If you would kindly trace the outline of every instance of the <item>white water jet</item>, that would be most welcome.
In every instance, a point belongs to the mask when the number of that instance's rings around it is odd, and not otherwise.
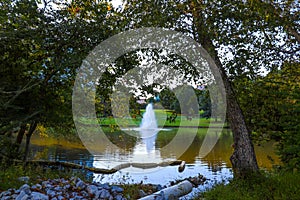
[[[149,153],[154,150],[155,142],[158,131],[159,131],[156,119],[154,109],[153,111],[153,106],[152,104],[148,104],[146,108],[146,112],[143,115],[142,121],[140,125],[140,129],[139,132],[143,142],[146,146],[147,153]]]
[[[148,104],[146,108],[146,112],[143,115],[142,121],[140,125],[140,129],[143,130],[143,129],[152,130],[156,130],[158,128],[156,119],[154,109],[153,111],[153,106],[151,102],[150,104]]]

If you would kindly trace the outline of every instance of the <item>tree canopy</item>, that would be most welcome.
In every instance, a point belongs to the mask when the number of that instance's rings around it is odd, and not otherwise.
[[[250,130],[256,133],[251,136],[263,137],[263,132],[272,132],[266,136],[280,140],[280,150],[283,160],[299,165],[296,151],[299,147],[297,136],[299,106],[299,69],[300,40],[299,1],[234,0],[222,1],[177,0],[171,1],[126,1],[121,10],[113,8],[109,2],[97,0],[65,1],[60,2],[54,0],[46,1],[24,0],[15,1],[3,0],[0,4],[0,43],[2,47],[0,65],[0,134],[6,134],[19,130],[19,141],[23,136],[26,129],[31,126],[30,130],[35,128],[37,123],[47,126],[72,126],[71,101],[72,89],[77,72],[84,58],[99,44],[104,40],[117,33],[142,27],[158,27],[172,29],[191,37],[207,51],[214,61],[222,77],[222,81],[225,85],[228,111],[227,116],[234,135],[234,152],[231,159],[234,169],[240,174],[245,171],[254,171],[258,169],[250,136]],[[110,105],[109,95],[118,79],[142,62],[140,54],[148,58],[153,63],[161,63],[169,68],[179,70],[185,77],[201,82],[201,77],[187,61],[169,52],[167,56],[160,49],[152,50],[145,50],[132,52],[117,59],[103,75],[98,85],[96,102],[99,112],[110,113],[107,109],[103,111],[102,104]],[[169,91],[163,89],[162,98],[175,98]],[[139,87],[142,91],[154,93],[152,86]],[[270,73],[265,77],[261,74]],[[171,108],[175,105],[165,105]]]

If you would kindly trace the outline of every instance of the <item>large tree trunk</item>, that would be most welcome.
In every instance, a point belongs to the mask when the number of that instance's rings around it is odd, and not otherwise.
[[[258,171],[258,167],[255,153],[254,149],[253,144],[250,137],[250,132],[246,124],[244,116],[240,107],[237,101],[236,96],[233,89],[230,81],[229,81],[225,71],[223,68],[221,63],[215,52],[215,53],[209,55],[213,55],[213,58],[218,68],[222,78],[225,87],[227,102],[227,114],[230,127],[233,133],[234,145],[233,143],[234,151],[230,159],[233,169],[235,176],[240,177],[246,176],[247,174]],[[212,49],[212,44],[210,41],[210,47],[204,46],[206,50]]]
[[[29,151],[30,140],[32,135],[35,130],[37,126],[37,122],[35,121],[31,123],[29,130],[26,134],[26,140],[25,147],[25,151],[23,159],[24,162],[26,162]]]
[[[26,130],[26,124],[21,124],[20,128],[18,132],[14,147],[14,151],[17,153],[20,152],[20,147]]]
[[[250,132],[246,124],[244,116],[240,107],[237,101],[231,82],[229,81],[225,71],[221,63],[215,52],[215,53],[209,55],[213,55],[213,58],[218,68],[222,78],[225,87],[227,102],[227,114],[230,127],[233,133],[234,145],[233,143],[234,151],[230,159],[234,172],[236,176],[241,177],[253,172],[258,172],[258,167],[256,157],[254,149],[253,144],[250,137]],[[211,41],[209,47],[203,45],[207,51],[214,48]]]
[[[234,151],[230,159],[232,164],[233,170],[236,177],[242,177],[250,173],[258,171],[258,167],[253,145],[250,137],[250,133],[245,122],[244,116],[240,107],[237,101],[234,91],[226,73],[219,58],[215,47],[213,44],[211,39],[208,34],[207,28],[203,20],[205,16],[201,16],[201,7],[199,3],[195,10],[192,6],[192,11],[194,18],[194,37],[210,55],[213,59],[217,67],[222,79],[225,89],[227,101],[227,114],[231,129],[233,133],[234,145]]]
[[[22,143],[23,137],[25,133],[26,129],[26,124],[22,124],[20,127],[20,131],[19,129],[16,140],[16,144],[19,145]]]

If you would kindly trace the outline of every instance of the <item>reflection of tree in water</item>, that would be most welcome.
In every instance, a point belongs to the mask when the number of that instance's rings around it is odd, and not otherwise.
[[[109,140],[111,142],[115,145],[127,151],[132,152],[133,149],[136,145],[137,141],[137,137],[134,137],[120,130],[112,132],[109,131],[105,131],[105,134]]]
[[[161,148],[161,156],[164,158],[168,158],[176,156],[177,159],[186,161],[188,163],[195,163],[196,160],[199,159],[199,154],[201,146],[206,135],[206,130],[200,130],[195,138],[193,138],[193,141],[186,151],[183,146],[179,142],[176,148],[169,149],[163,148],[170,143],[177,133],[177,129],[173,129],[175,130],[165,132],[161,131],[158,135],[156,142],[156,148]],[[221,135],[218,141],[212,150],[208,155],[200,160],[205,163],[212,169],[219,168],[214,166],[224,166],[225,163],[227,167],[231,167],[229,159],[232,152],[231,146],[232,142],[232,136],[229,130],[224,130]],[[188,128],[186,134],[182,135],[182,140],[183,140],[190,136]],[[218,132],[215,133],[218,134]]]
[[[56,161],[62,161],[71,162],[85,166],[90,167],[92,167],[94,158],[93,157],[87,149],[82,148],[78,149],[74,148],[66,148],[65,146],[61,145],[53,145],[45,147],[46,146],[31,145],[31,151],[29,157],[29,159],[40,159]],[[43,154],[42,158],[37,157]]]
[[[157,135],[156,144],[156,148],[162,148],[168,144],[168,143],[172,141],[172,140],[175,136],[177,132],[177,129],[174,129],[170,131],[160,131]]]
[[[231,146],[233,140],[231,132],[228,130],[224,130],[216,144],[209,154],[208,154],[203,158],[200,160],[208,166],[209,170],[213,171],[214,172],[221,171],[221,169],[225,166],[228,168],[232,168],[231,163],[229,159],[231,155],[233,150]]]
[[[195,137],[194,140],[187,150],[179,157],[179,160],[183,160],[187,162],[185,163],[195,163],[197,156],[198,158],[200,148],[203,140],[202,141],[199,137]]]

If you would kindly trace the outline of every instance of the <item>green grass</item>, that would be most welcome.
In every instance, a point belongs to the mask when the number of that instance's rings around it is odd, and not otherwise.
[[[181,116],[179,113],[178,115],[175,121],[176,122],[169,122],[166,117],[172,115],[171,111],[157,109],[155,112],[156,117],[157,121],[159,127],[182,126],[202,126],[206,127],[210,125],[210,123],[213,123],[213,125],[217,126],[221,123],[215,122],[215,119],[197,118],[193,118],[192,120],[188,120],[185,116]],[[124,127],[129,126],[137,126],[141,123],[142,119],[141,117],[131,118],[120,118],[109,117],[105,118],[99,118],[98,121],[94,121],[89,119],[81,119],[82,124],[83,123],[96,124],[100,123],[102,125],[114,126],[117,124],[119,124]],[[141,114],[142,114],[146,111],[145,110],[141,110]]]
[[[226,200],[262,200],[270,199],[274,200],[291,199],[300,199],[300,173],[283,172],[281,173],[264,173],[258,176],[254,176],[251,178],[246,180],[234,179],[228,185],[220,184],[215,186],[210,190],[200,195],[196,199],[215,200],[219,199]]]

